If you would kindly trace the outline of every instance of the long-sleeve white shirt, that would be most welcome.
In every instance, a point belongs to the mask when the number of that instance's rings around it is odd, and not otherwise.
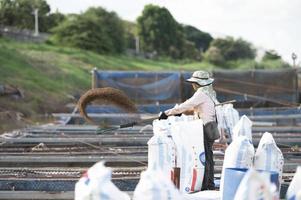
[[[193,110],[195,115],[202,119],[204,124],[216,120],[215,113],[215,106],[213,100],[200,89],[198,89],[191,98],[190,98],[181,104],[173,108],[166,111],[165,112],[168,116],[177,114],[182,113],[189,110]]]

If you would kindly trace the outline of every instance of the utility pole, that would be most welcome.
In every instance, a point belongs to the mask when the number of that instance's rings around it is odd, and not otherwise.
[[[297,55],[294,53],[292,53],[293,65],[294,69],[296,67],[296,63]]]
[[[34,36],[39,36],[39,29],[38,14],[38,9],[35,9],[33,15],[34,13],[35,19],[35,31]]]

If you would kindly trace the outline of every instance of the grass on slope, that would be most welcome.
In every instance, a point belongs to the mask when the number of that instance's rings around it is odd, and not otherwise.
[[[24,91],[25,98],[21,100],[15,100],[5,97],[0,97],[0,113],[4,110],[11,110],[20,112],[32,118],[38,114],[42,114],[54,112],[60,112],[64,111],[66,103],[71,102],[75,103],[75,99],[71,96],[78,96],[91,87],[91,76],[90,72],[95,66],[100,70],[148,70],[152,71],[185,70],[213,69],[214,65],[204,62],[176,61],[162,60],[152,60],[121,55],[102,55],[92,52],[73,48],[54,46],[45,44],[23,43],[0,38],[0,84],[7,84],[14,85]],[[257,63],[254,61],[239,60],[237,61],[228,63],[229,68],[235,68],[239,66],[239,68],[252,68],[257,66],[265,68],[270,68],[281,67],[283,63],[278,61],[262,63]],[[0,117],[0,130],[1,128],[1,115]]]
[[[123,55],[101,55],[88,51],[72,48],[60,47],[44,44],[22,43],[4,39],[0,39],[0,84],[7,84],[14,85],[24,91],[25,98],[21,100],[14,100],[4,97],[0,97],[0,110],[12,110],[24,113],[27,116],[33,116],[37,114],[41,114],[55,112],[60,112],[65,108],[64,105],[68,102],[75,102],[69,96],[80,95],[86,90],[90,88],[91,82],[91,76],[90,71],[95,67],[101,70],[153,70],[157,71],[162,70],[191,70],[209,68],[213,66],[205,63],[191,63],[163,61],[157,61],[139,58],[130,57]]]

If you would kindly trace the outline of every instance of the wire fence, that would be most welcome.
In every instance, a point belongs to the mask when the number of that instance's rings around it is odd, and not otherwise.
[[[21,41],[34,42],[39,43],[44,42],[48,39],[50,35],[45,33],[39,33],[39,35],[34,35],[34,31],[26,29],[20,29],[13,27],[5,26],[1,26],[0,24],[0,35],[4,36],[5,37],[11,38],[15,40]]]

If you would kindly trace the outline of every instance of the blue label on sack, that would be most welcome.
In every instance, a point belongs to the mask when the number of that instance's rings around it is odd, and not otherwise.
[[[199,159],[201,163],[205,166],[206,159],[205,156],[205,152],[203,152],[199,155]]]
[[[185,189],[186,192],[189,192],[190,190],[189,186],[188,188],[187,186]]]

